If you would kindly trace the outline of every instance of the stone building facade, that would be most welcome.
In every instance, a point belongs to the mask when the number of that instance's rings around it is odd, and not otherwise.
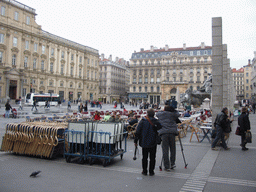
[[[249,59],[248,65],[247,65],[243,67],[244,69],[244,99],[249,100],[251,99],[252,95],[252,82],[251,84],[252,76],[252,66],[250,62],[250,61]]]
[[[126,77],[126,61],[123,59],[119,59],[117,56],[114,62],[112,59],[112,54],[108,59],[104,58],[104,54],[101,54],[101,56],[99,64],[100,75],[99,77],[100,81],[99,90],[99,100],[103,102],[104,103],[113,103],[114,101],[121,102],[125,102],[126,100],[126,92],[127,94],[126,87]]]
[[[151,46],[150,50],[141,49],[140,52],[134,52],[131,57],[129,66],[130,72],[130,89],[128,95],[131,102],[149,102],[150,104],[155,103],[164,103],[165,100],[173,98],[179,100],[179,94],[184,93],[189,87],[193,90],[198,90],[202,85],[212,71],[212,46],[207,46],[202,42],[200,46],[196,47],[187,47],[184,43],[182,48],[170,48],[166,44],[164,48],[157,49]]]
[[[252,91],[251,89],[252,93],[252,98],[255,103],[256,101],[256,51],[254,51],[254,58],[252,60],[252,64],[251,69],[252,67],[251,81]]]
[[[244,69],[242,68],[238,69],[238,70],[234,68],[233,70],[232,68],[232,74],[234,82],[235,92],[236,96],[236,100],[240,100],[244,99]]]
[[[42,30],[41,26],[36,23],[36,14],[35,9],[31,8],[16,1],[6,0],[1,0],[0,3],[1,12],[0,17],[0,97],[5,98],[16,99],[20,97],[24,97],[28,92],[45,93],[58,93],[62,99],[71,100],[77,99],[90,100],[96,100],[98,97],[99,73],[98,69],[99,55],[98,50],[63,38]]]

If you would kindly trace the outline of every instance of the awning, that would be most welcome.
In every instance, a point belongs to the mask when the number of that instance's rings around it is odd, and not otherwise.
[[[128,98],[147,98],[148,97],[147,93],[129,93],[128,96]]]

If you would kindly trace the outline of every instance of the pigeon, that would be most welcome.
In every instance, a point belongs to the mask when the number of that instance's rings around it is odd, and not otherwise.
[[[30,177],[35,177],[42,171],[36,171],[31,173]]]

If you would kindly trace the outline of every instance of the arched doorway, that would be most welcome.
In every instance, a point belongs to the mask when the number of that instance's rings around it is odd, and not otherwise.
[[[176,88],[172,88],[170,92],[170,96],[171,98],[169,99],[176,100],[176,95],[177,89]]]

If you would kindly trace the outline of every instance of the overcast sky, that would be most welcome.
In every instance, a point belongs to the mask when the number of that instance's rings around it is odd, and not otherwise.
[[[223,31],[223,44],[227,44],[231,67],[239,68],[247,64],[249,59],[253,59],[256,48],[256,0],[250,0],[153,0],[68,0],[18,0],[22,3],[35,9],[37,14],[36,19],[37,24],[41,25],[43,30],[76,42],[99,50],[99,54],[104,53],[107,58],[111,53],[113,58],[117,57],[129,60],[134,50],[138,52],[142,48],[149,50],[151,45],[158,48],[163,47],[168,44],[170,48],[175,48],[182,47],[184,42],[188,47],[199,46],[203,41],[208,46],[212,46],[212,17],[222,17]]]

